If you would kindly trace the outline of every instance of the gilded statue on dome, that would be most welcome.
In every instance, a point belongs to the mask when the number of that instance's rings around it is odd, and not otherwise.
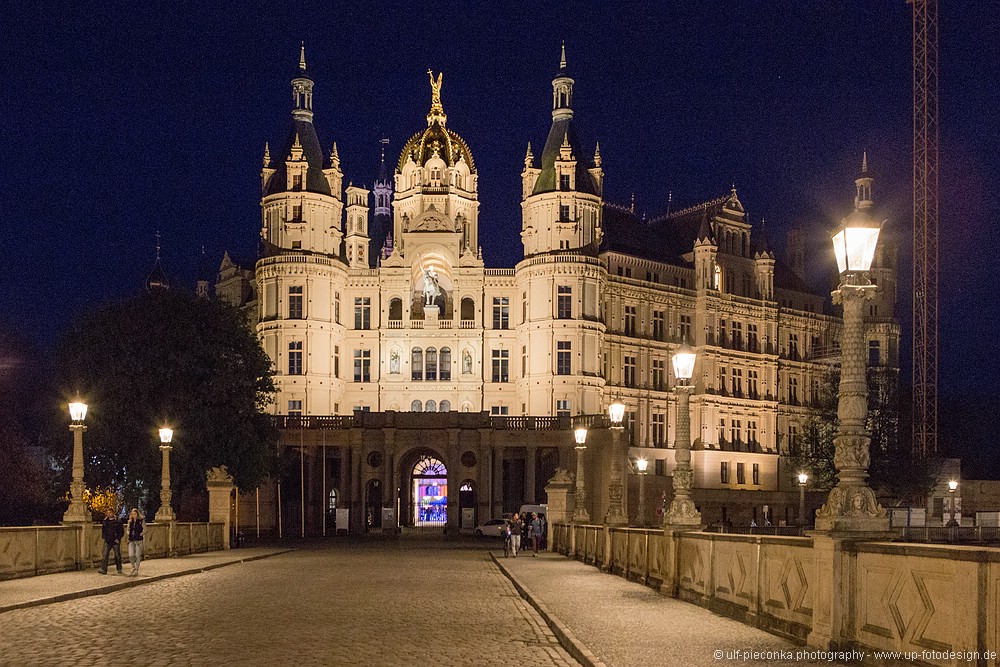
[[[441,105],[440,93],[442,84],[443,72],[439,72],[436,82],[432,70],[428,68],[427,72],[430,78],[430,83],[432,90],[432,105],[437,106]]]

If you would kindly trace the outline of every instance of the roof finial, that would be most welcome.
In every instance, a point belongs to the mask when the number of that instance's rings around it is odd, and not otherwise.
[[[269,151],[269,146],[268,142],[265,142],[265,150],[263,158],[263,164],[264,168],[268,168],[270,163],[271,159]]]
[[[305,72],[306,70],[306,65],[304,49],[304,40],[302,40],[300,48],[300,56],[299,67],[300,71]]]
[[[527,145],[527,148],[524,161],[527,168],[531,168],[533,164],[533,155],[530,140]]]
[[[867,163],[867,153],[865,150],[863,153],[862,172],[862,174],[866,174],[868,170]]]
[[[441,101],[441,90],[443,79],[443,71],[439,73],[436,80],[431,69],[427,69],[427,74],[429,75],[432,92],[432,101],[431,108],[427,116],[428,127],[435,121],[443,125],[446,123],[446,118]]]
[[[156,244],[156,261],[160,261],[160,242],[161,236],[158,230],[155,234]]]
[[[600,168],[602,161],[600,150],[599,142],[596,142],[595,151],[593,160],[595,168]]]
[[[340,163],[339,154],[336,141],[334,141],[332,147],[330,155],[330,161],[331,167],[338,168]]]
[[[560,70],[565,70],[567,67],[566,53],[565,46],[565,40],[562,40],[560,66]]]

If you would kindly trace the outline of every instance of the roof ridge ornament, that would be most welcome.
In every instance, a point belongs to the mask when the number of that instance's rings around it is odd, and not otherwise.
[[[304,51],[304,39],[300,46],[300,53],[299,68],[301,72],[305,72],[307,68],[306,63]]]
[[[565,40],[562,39],[561,48],[560,71],[565,71],[567,68],[567,64],[565,44]]]

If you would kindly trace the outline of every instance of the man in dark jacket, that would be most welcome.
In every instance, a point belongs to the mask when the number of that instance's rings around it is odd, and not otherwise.
[[[102,524],[102,536],[104,541],[102,565],[99,574],[107,574],[109,555],[113,549],[118,574],[123,574],[123,569],[120,542],[124,532],[122,524],[114,515],[109,509]]]

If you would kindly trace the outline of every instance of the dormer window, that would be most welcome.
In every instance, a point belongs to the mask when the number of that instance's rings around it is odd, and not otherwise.
[[[296,174],[292,176],[292,191],[301,191],[303,183],[303,176],[300,174]]]
[[[570,174],[566,173],[560,175],[560,190],[565,191],[569,191],[571,188]]]

